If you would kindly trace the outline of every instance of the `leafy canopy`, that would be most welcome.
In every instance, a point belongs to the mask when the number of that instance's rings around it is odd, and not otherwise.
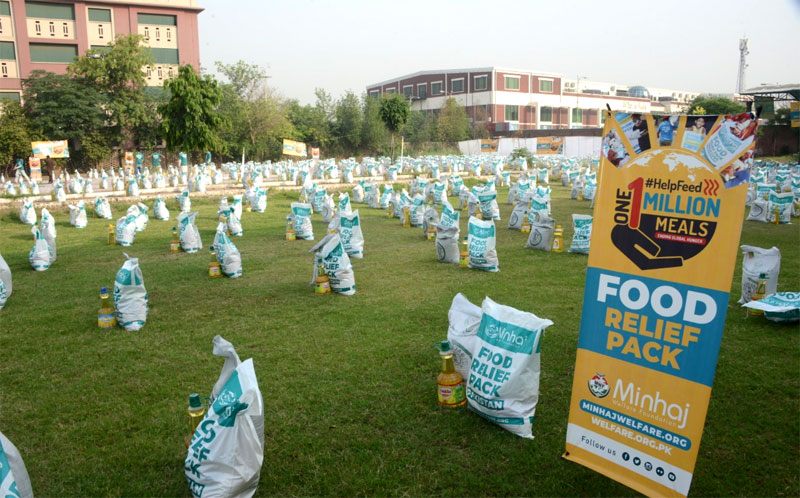
[[[221,92],[216,80],[208,75],[200,77],[191,65],[180,66],[178,76],[167,81],[165,85],[170,94],[170,100],[158,108],[163,120],[160,126],[169,150],[183,149],[191,151],[220,150],[222,144],[217,133],[225,121],[216,112],[221,100]]]

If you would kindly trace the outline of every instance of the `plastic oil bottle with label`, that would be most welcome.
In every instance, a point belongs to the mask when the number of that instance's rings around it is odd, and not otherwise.
[[[431,241],[435,241],[437,235],[437,231],[435,226],[434,225],[434,224],[429,222],[428,227],[426,233],[426,240]]]
[[[197,393],[193,393],[189,397],[188,415],[189,413],[191,431],[186,439],[185,445],[187,450],[191,442],[193,435],[201,421],[202,421],[206,413],[206,409]]]
[[[438,394],[438,400],[439,404],[449,407],[458,407],[466,404],[465,388],[462,376],[455,369],[453,361],[453,353],[449,341],[445,340],[436,344],[442,360],[442,372],[437,376]]]
[[[464,236],[462,246],[460,250],[459,267],[467,267],[469,263],[469,255],[468,236]]]
[[[108,245],[115,245],[116,241],[115,233],[115,229],[114,225],[109,224],[108,227],[107,231],[108,241]]]
[[[109,294],[107,288],[103,286],[100,291],[101,306],[98,312],[98,326],[103,329],[109,329],[116,326],[115,309],[110,305],[109,298]]]
[[[289,215],[286,219],[287,223],[286,225],[285,240],[290,241],[296,240],[296,235],[291,216]]]
[[[315,279],[315,295],[322,295],[331,294],[332,290],[330,284],[330,277],[326,274],[323,263],[319,263],[318,267],[317,276]]]
[[[217,277],[221,277],[221,266],[216,256],[215,250],[212,244],[210,251],[210,261],[208,265],[208,273],[209,277],[215,278]]]
[[[170,245],[170,251],[173,253],[180,252],[181,248],[180,243],[180,241],[176,227],[172,227],[172,234],[173,236]]]
[[[757,301],[765,298],[766,294],[766,283],[767,285],[766,273],[760,273],[755,293],[751,297],[750,301]],[[751,315],[764,315],[764,311],[758,309],[748,308],[748,313]]]
[[[404,206],[403,209],[403,227],[411,227],[410,216],[410,210],[409,206]]]
[[[563,229],[561,225],[557,225],[555,229],[554,234],[552,245],[552,252],[563,252]]]
[[[520,229],[521,233],[530,233],[531,229],[531,224],[529,220],[528,215],[526,214],[523,219],[523,221]]]

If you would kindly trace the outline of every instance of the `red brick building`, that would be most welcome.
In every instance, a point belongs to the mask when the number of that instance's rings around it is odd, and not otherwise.
[[[605,116],[600,111],[607,108],[632,112],[680,112],[699,93],[621,85],[566,78],[561,74],[500,67],[486,67],[465,69],[422,71],[366,86],[368,95],[375,97],[385,94],[400,93],[410,99],[412,110],[437,111],[450,96],[464,106],[473,123],[487,123],[494,131],[595,127],[601,126]]]
[[[156,64],[146,69],[148,86],[161,86],[166,79],[177,74],[178,65],[190,64],[199,69],[199,45],[197,15],[204,9],[197,7],[196,0],[141,0],[127,1],[119,0],[85,1],[51,0],[46,1],[0,0],[0,99],[19,100],[21,95],[21,80],[37,69],[63,74],[71,61],[91,48],[103,47],[118,36],[138,33],[145,37],[144,43],[150,47]]]

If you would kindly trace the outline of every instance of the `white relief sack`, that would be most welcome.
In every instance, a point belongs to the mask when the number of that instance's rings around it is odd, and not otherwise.
[[[195,431],[185,457],[184,468],[188,486],[194,498],[250,498],[257,492],[263,460],[264,446],[264,404],[251,358],[241,362],[232,344],[218,335],[213,340],[213,355],[226,358],[220,375],[211,393],[208,412]]]
[[[138,263],[138,258],[130,258],[127,254],[123,253],[127,260],[117,274],[114,282],[113,299],[117,322],[121,326],[127,331],[139,331],[147,321],[148,307],[148,295],[144,284],[142,271]]]
[[[539,395],[540,365],[540,348],[544,330],[554,322],[529,313],[499,304],[486,297],[481,305],[482,315],[473,351],[473,359],[467,379],[467,398],[470,409],[503,428],[521,437],[533,439],[532,426]]]

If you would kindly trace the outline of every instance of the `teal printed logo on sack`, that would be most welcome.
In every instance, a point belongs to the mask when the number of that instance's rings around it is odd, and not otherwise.
[[[471,223],[469,226],[469,233],[475,237],[484,238],[495,237],[495,227],[493,226],[484,228]]]
[[[535,346],[535,352],[538,353],[540,345],[538,340],[541,334],[540,331],[533,332],[524,328],[515,325],[500,321],[484,313],[482,318],[478,334],[479,338],[497,347],[515,353],[532,354]]]
[[[238,371],[234,371],[231,375],[217,398],[212,405],[214,412],[219,416],[218,424],[224,427],[233,427],[235,422],[236,415],[241,411],[246,409],[249,405],[239,401],[243,391],[239,379]]]
[[[122,285],[141,285],[143,282],[137,278],[135,274],[129,270],[123,268],[118,271],[115,281]]]

